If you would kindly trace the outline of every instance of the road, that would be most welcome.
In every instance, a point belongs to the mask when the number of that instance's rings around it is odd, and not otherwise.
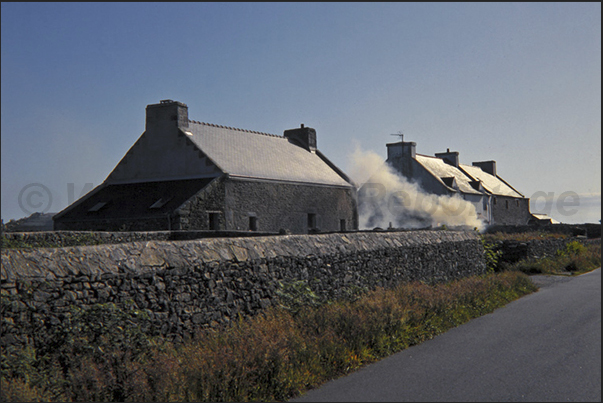
[[[534,278],[534,282],[541,287],[539,291],[514,301],[506,306],[451,330],[431,340],[405,350],[361,369],[345,377],[332,381],[293,400],[301,402],[410,401],[601,401],[601,268],[577,277],[539,276]]]

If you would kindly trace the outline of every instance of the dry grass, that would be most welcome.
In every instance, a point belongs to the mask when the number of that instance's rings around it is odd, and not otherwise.
[[[465,279],[446,284],[432,286],[419,283],[405,284],[391,290],[379,289],[367,293],[353,302],[333,302],[314,307],[306,307],[293,311],[280,308],[270,309],[252,319],[240,320],[224,331],[207,331],[181,346],[144,344],[150,346],[144,353],[112,351],[109,357],[121,357],[118,361],[107,360],[109,345],[100,345],[67,358],[71,365],[61,371],[40,367],[67,357],[35,357],[37,353],[9,356],[3,351],[2,400],[18,401],[81,400],[170,401],[242,401],[259,400],[282,401],[298,395],[331,379],[341,376],[398,351],[431,338],[471,319],[489,312],[536,289],[523,273],[509,272]],[[110,336],[98,340],[115,340]]]

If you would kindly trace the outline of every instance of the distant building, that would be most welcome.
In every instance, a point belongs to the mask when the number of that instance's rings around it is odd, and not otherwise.
[[[3,222],[3,230],[9,232],[28,232],[49,231],[53,231],[53,216],[57,213],[46,213],[34,212],[30,216],[15,220],[11,220],[5,224]]]
[[[410,181],[419,183],[426,192],[438,195],[459,196],[475,206],[478,217],[486,224],[519,225],[527,224],[532,217],[529,210],[529,198],[525,197],[497,174],[495,161],[488,161],[474,162],[470,165],[461,164],[459,160],[459,153],[448,149],[446,152],[438,153],[433,157],[416,153],[416,142],[401,142],[387,144],[387,163]]]
[[[543,225],[560,224],[560,222],[551,217],[546,214],[538,213],[531,213],[531,217],[528,222],[529,225]]]
[[[336,231],[358,229],[356,188],[348,177],[317,149],[316,131],[302,124],[299,128],[287,130],[280,136],[193,121],[188,119],[188,108],[184,103],[168,100],[146,106],[146,129],[103,183],[56,215],[53,226],[57,230],[214,230],[287,231],[291,233],[306,233],[314,231]]]

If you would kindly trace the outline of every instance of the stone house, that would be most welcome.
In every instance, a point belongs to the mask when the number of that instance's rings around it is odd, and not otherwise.
[[[188,106],[178,101],[164,100],[146,107],[146,126],[144,132],[109,175],[103,183],[56,215],[54,219],[54,230],[138,230],[239,230],[300,233],[319,231],[357,230],[358,221],[356,188],[352,181],[317,149],[316,130],[307,126],[284,131],[284,136],[280,136],[188,120]]]
[[[529,199],[514,188],[497,174],[496,161],[487,161],[473,162],[472,165],[461,164],[459,160],[459,152],[447,150],[446,152],[436,153],[434,157],[416,153],[416,142],[404,142],[401,138],[400,142],[387,144],[387,163],[399,173],[411,181],[419,183],[426,192],[438,195],[458,195],[470,202],[475,206],[478,217],[486,224],[515,225],[525,225],[532,217],[529,210]]]

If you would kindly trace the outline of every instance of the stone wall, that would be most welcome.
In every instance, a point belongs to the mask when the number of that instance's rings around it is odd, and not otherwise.
[[[328,186],[261,181],[230,178],[226,185],[226,221],[228,229],[245,230],[249,229],[249,217],[254,216],[259,230],[272,231],[286,230],[295,234],[307,234],[310,230],[315,229],[326,232],[358,229],[356,190],[352,188],[345,188]],[[314,214],[315,227],[309,229],[308,214]]]
[[[218,213],[218,220],[216,223],[217,227],[215,229],[223,230],[227,228],[224,219],[224,185],[224,176],[214,180],[206,187],[200,191],[175,211],[175,222],[173,228],[184,230],[211,230],[210,226],[209,213]]]
[[[50,231],[28,232],[6,232],[2,233],[3,240],[10,245],[26,245],[30,247],[59,247],[104,244],[110,244],[149,241],[189,240],[207,238],[238,237],[249,237],[258,236],[277,235],[277,233],[264,232],[234,231],[184,230],[174,230],[170,231],[134,231],[130,232],[120,231]]]
[[[491,207],[492,209],[492,218],[494,224],[501,225],[525,225],[531,217],[529,210],[529,198],[518,198],[495,195],[493,199]]]
[[[517,234],[531,232],[540,232],[562,234],[573,236],[585,236],[588,238],[601,238],[601,224],[586,223],[584,224],[559,224],[513,225],[489,225],[484,232],[493,234],[498,232],[502,233]]]
[[[406,232],[364,232],[306,235],[292,235],[246,238],[213,238],[184,241],[151,241],[75,247],[2,250],[1,292],[3,301],[1,344],[23,343],[23,336],[19,331],[31,325],[30,321],[41,321],[47,328],[61,322],[72,305],[82,307],[109,302],[122,304],[132,301],[151,316],[153,332],[177,340],[190,336],[196,329],[223,325],[242,316],[252,315],[274,304],[279,283],[303,280],[322,298],[337,299],[353,287],[372,288],[379,286],[390,287],[404,281],[417,280],[429,282],[441,282],[485,272],[484,251],[478,236],[472,232],[440,231],[410,231]]]

